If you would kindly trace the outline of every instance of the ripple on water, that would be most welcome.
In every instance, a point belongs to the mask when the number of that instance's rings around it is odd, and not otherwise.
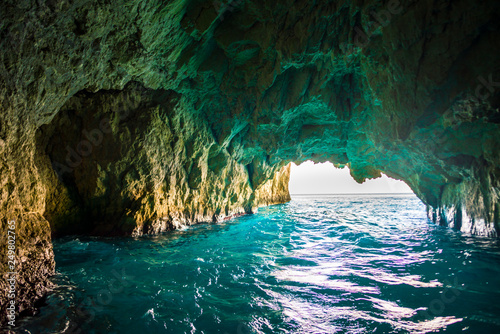
[[[56,286],[37,316],[23,319],[20,328],[35,333],[74,332],[78,328],[83,333],[379,333],[395,332],[426,333],[438,331],[484,333],[500,332],[500,248],[497,240],[467,236],[432,224],[426,219],[425,206],[414,196],[306,196],[294,198],[291,203],[261,209],[257,215],[243,217],[216,225],[200,225],[158,236],[139,238],[65,238],[54,241],[58,274],[54,278]]]

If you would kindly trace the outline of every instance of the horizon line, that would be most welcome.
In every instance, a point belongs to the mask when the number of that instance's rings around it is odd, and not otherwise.
[[[412,192],[407,192],[401,193],[403,192],[398,192],[396,193],[290,193],[290,195],[395,195],[399,194],[404,195],[410,195],[408,194],[416,195]]]

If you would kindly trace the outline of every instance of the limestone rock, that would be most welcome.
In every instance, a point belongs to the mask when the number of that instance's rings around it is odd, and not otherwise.
[[[136,235],[159,232],[202,221],[215,221],[254,210],[257,206],[288,201],[289,162],[316,161],[350,165],[352,178],[360,182],[384,173],[405,181],[428,206],[431,219],[469,233],[496,236],[499,230],[500,130],[499,2],[494,0],[420,1],[279,1],[127,0],[119,2],[84,0],[4,1],[0,10],[0,217],[3,231],[9,218],[17,220],[20,280],[19,310],[24,309],[47,287],[47,276],[55,270],[50,243],[51,235],[82,233],[102,235]],[[2,272],[6,272],[4,253],[0,252]],[[5,280],[0,281],[0,291],[5,291]],[[0,295],[4,312],[4,295]]]

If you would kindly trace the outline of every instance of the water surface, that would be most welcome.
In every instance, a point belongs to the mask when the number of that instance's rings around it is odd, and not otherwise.
[[[154,237],[108,239],[76,237],[55,240],[54,245],[58,273],[54,279],[58,285],[36,317],[24,319],[21,327],[32,333],[384,333],[424,333],[435,332],[458,333],[500,333],[500,245],[497,240],[463,235],[447,228],[436,226],[427,220],[424,206],[414,195],[346,195],[342,196],[297,196],[290,203],[260,209],[258,214],[243,217],[220,224],[204,224]]]

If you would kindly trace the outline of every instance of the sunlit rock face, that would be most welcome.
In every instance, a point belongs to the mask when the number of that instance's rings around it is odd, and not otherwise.
[[[288,201],[289,162],[315,161],[349,165],[356,181],[379,176],[381,172],[405,181],[429,207],[429,216],[437,222],[475,234],[497,236],[499,213],[499,132],[500,112],[499,2],[467,0],[434,2],[422,1],[233,1],[229,3],[206,1],[54,1],[4,1],[1,8],[0,117],[1,197],[0,216],[4,235],[7,218],[16,220],[19,231],[18,243],[21,279],[31,283],[18,295],[18,309],[25,309],[47,288],[46,278],[54,269],[50,234],[85,233],[103,235],[136,235],[154,233],[201,221],[217,221],[234,215],[253,212],[258,206]],[[7,290],[3,279],[0,286],[2,302]],[[2,252],[1,266],[7,263]]]
[[[54,233],[88,233],[102,235],[140,235],[144,233],[156,233],[196,222],[215,222],[228,217],[251,212],[261,203],[282,203],[289,200],[288,191],[289,168],[284,168],[284,172],[275,174],[284,163],[271,166],[264,161],[259,163],[262,153],[252,154],[244,151],[235,136],[246,127],[242,125],[223,138],[217,137],[203,115],[189,112],[186,98],[170,90],[151,90],[132,82],[121,90],[100,90],[94,94],[83,90],[68,100],[51,122],[40,127],[37,133],[37,148],[46,166],[52,166],[53,171],[42,178],[48,191],[45,203],[45,216],[52,224]],[[273,182],[273,176],[279,176],[279,180]],[[275,186],[281,178],[283,185]]]

